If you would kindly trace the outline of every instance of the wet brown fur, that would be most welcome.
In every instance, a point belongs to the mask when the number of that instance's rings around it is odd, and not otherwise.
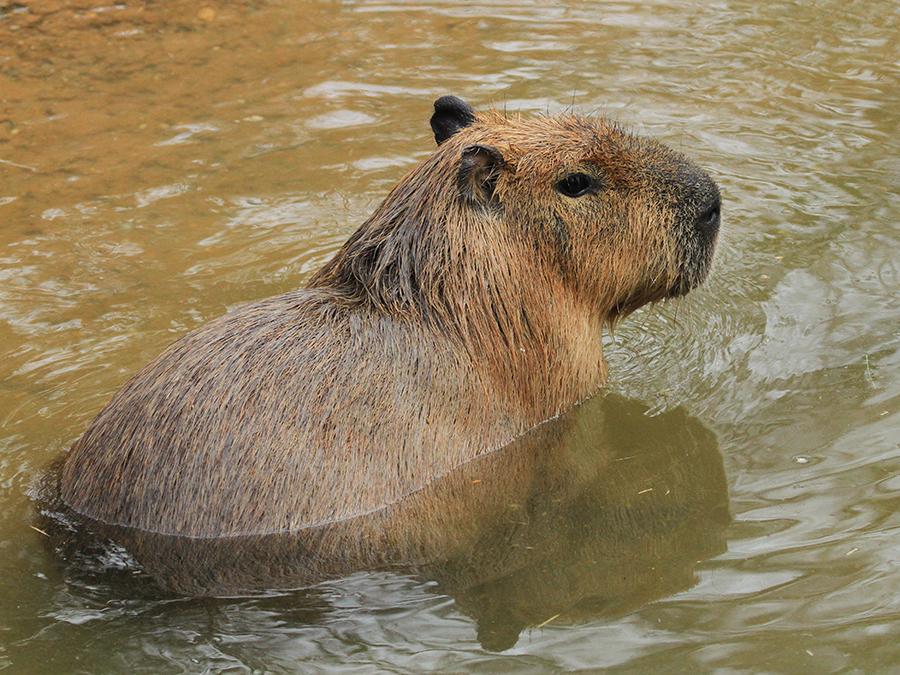
[[[368,220],[302,290],[248,304],[186,335],[132,378],[111,400],[68,455],[59,481],[62,499],[77,512],[100,522],[157,533],[208,538],[293,532],[373,512],[398,501],[468,460],[501,447],[592,394],[607,377],[600,339],[604,327],[645,303],[686,292],[706,277],[716,233],[699,231],[696,220],[719,204],[715,184],[683,156],[657,143],[631,136],[608,122],[570,115],[536,118],[506,117],[494,111],[482,113],[439,145],[435,153],[403,179]],[[600,189],[584,198],[565,197],[555,186],[574,170],[596,177]]]

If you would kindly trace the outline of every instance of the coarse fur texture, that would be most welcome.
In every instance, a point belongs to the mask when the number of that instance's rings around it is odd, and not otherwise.
[[[535,118],[476,112],[457,98],[437,100],[432,125],[439,148],[397,185],[375,212],[303,289],[246,305],[184,336],[133,377],[104,408],[66,458],[59,483],[62,500],[77,513],[102,523],[167,535],[214,538],[294,532],[366,514],[395,503],[472,458],[497,449],[594,393],[607,377],[600,340],[604,328],[643,304],[686,293],[706,278],[719,226],[719,193],[712,179],[684,156],[656,142],[632,136],[609,122],[570,114]]]

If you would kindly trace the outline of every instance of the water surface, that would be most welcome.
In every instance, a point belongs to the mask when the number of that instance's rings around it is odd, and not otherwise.
[[[898,244],[900,165],[900,11],[894,4],[868,1],[668,3],[485,3],[285,2],[162,5],[143,12],[126,4],[53,12],[42,4],[0,7],[0,447],[0,661],[13,672],[702,673],[888,673],[900,666],[900,515],[900,248]],[[721,461],[732,522],[722,532],[728,548],[697,544],[691,565],[649,546],[628,560],[636,578],[590,588],[588,605],[560,601],[583,574],[538,577],[532,597],[544,590],[551,604],[532,614],[515,601],[516,577],[464,593],[439,576],[366,571],[302,592],[247,599],[189,600],[123,590],[121,583],[60,567],[42,544],[32,503],[41,471],[74,441],[114,390],[173,339],[238,304],[300,286],[364,219],[390,187],[433,147],[428,124],[431,100],[446,93],[461,95],[476,106],[542,113],[569,109],[601,114],[686,152],[715,175],[724,195],[724,234],[716,269],[704,288],[684,300],[634,314],[606,343],[612,374],[608,389],[641,411],[607,439],[609,447],[649,435],[644,452],[688,453],[685,429],[698,429],[711,466]],[[617,552],[636,551],[649,526],[643,520]],[[688,512],[668,507],[653,513],[682,513],[667,531],[669,551]],[[575,570],[585,549],[562,549]],[[701,529],[714,535],[721,521],[707,520]],[[507,608],[491,619],[484,608]]]

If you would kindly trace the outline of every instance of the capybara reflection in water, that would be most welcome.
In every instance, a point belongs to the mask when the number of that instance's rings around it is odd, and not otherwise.
[[[431,123],[438,146],[434,154],[409,173],[304,289],[246,305],[184,336],[138,373],[114,396],[66,457],[60,479],[60,496],[78,514],[102,523],[164,535],[213,538],[293,532],[368,514],[404,498],[466,461],[499,448],[594,393],[607,376],[600,342],[603,329],[643,304],[687,293],[707,276],[719,228],[719,193],[710,177],[682,155],[654,141],[634,137],[611,123],[570,114],[533,118],[476,112],[465,102],[450,96],[437,99]]]

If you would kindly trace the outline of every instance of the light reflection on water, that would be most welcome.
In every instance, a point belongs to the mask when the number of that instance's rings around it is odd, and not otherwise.
[[[106,44],[90,43],[64,65],[68,83],[42,72],[49,112],[13,96],[9,116],[21,133],[0,141],[0,241],[0,421],[0,660],[19,672],[347,672],[629,672],[889,672],[900,661],[897,546],[900,457],[900,256],[897,244],[900,166],[896,101],[900,85],[896,6],[858,0],[802,6],[795,3],[575,3],[547,8],[538,3],[359,3],[264,6],[235,24],[224,21],[181,33],[147,33],[130,47],[146,65],[116,79],[97,75],[96,65],[126,58]],[[41,469],[71,442],[124,379],[177,336],[240,303],[296,287],[337,248],[403,173],[431,149],[427,121],[431,100],[451,91],[477,104],[540,112],[574,107],[599,112],[685,151],[711,170],[724,191],[725,232],[717,267],[707,286],[686,300],[636,314],[607,342],[613,389],[664,415],[681,406],[716,434],[728,478],[732,514],[727,552],[696,567],[697,585],[619,617],[524,629],[515,647],[496,654],[480,649],[473,620],[447,595],[415,576],[362,573],[306,592],[245,600],[191,601],[148,599],[65,581],[32,529],[30,492]],[[39,66],[24,61],[3,77],[36,79]]]

